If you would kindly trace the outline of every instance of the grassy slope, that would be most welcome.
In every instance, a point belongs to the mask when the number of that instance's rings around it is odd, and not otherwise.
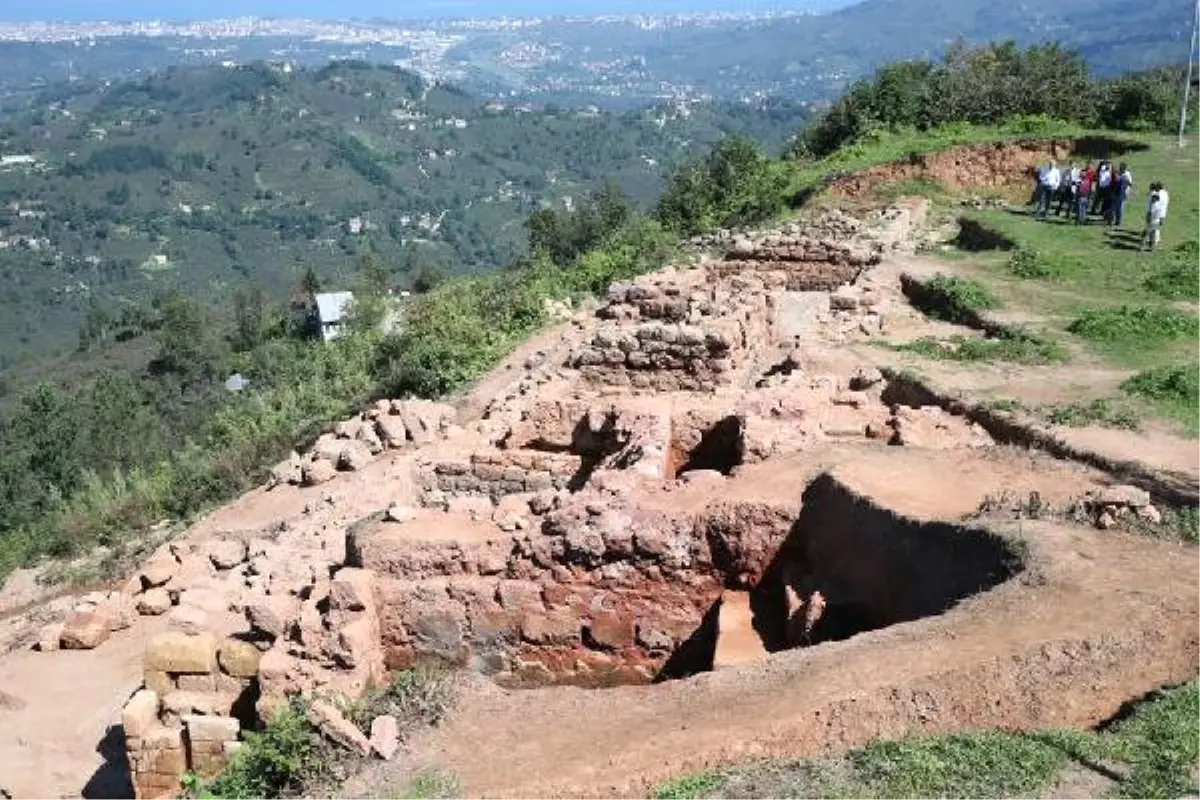
[[[1101,732],[1053,730],[1029,733],[970,732],[878,742],[842,756],[794,762],[764,763],[680,777],[661,785],[654,795],[659,798],[786,797],[904,798],[913,797],[1027,797],[1100,795],[1125,797],[1170,798],[1196,792],[1198,694],[1196,682],[1154,695],[1137,705],[1130,716]]]
[[[1127,385],[1126,399],[1139,398],[1151,404],[1145,410],[1180,421],[1189,432],[1200,431],[1200,394],[1194,374],[1200,353],[1200,259],[1189,242],[1200,241],[1200,167],[1190,149],[1179,150],[1173,140],[1152,137],[1150,149],[1125,156],[1140,188],[1129,208],[1121,231],[1109,231],[1097,218],[1081,229],[1061,218],[1035,222],[1024,208],[971,211],[965,215],[1011,239],[1017,251],[973,254],[955,264],[955,272],[968,271],[995,289],[1009,306],[1042,315],[1049,335],[1081,344],[1090,358],[1135,372],[1158,367],[1157,380]],[[1171,213],[1159,252],[1139,252],[1139,238],[1145,215],[1146,187],[1154,180],[1163,180],[1171,192]],[[1014,203],[1023,203],[1028,198],[1015,193]]]

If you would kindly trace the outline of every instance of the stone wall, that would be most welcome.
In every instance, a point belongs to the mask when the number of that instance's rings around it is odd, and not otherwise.
[[[713,282],[751,274],[758,276],[769,289],[781,288],[793,291],[832,291],[845,284],[853,283],[866,267],[879,262],[880,254],[832,239],[814,239],[803,234],[771,234],[761,240],[739,239],[722,261],[709,264],[707,270]]]
[[[589,383],[657,391],[715,391],[718,387],[731,384],[747,363],[746,350],[769,339],[770,312],[768,296],[733,284],[705,285],[701,282],[695,287],[619,284],[610,289],[607,305],[598,312],[601,318],[610,321],[574,350],[568,361]]]
[[[462,459],[441,460],[417,465],[418,483],[424,491],[422,501],[425,506],[446,507],[454,497],[470,496],[488,498],[494,502],[507,495],[545,491],[565,488],[580,471],[584,462],[581,456],[568,453],[550,453],[531,450],[478,451]]]
[[[257,691],[256,675],[262,653],[253,644],[234,638],[219,639],[210,632],[168,631],[149,641],[144,655],[144,686],[126,703],[121,717],[136,798],[173,797],[178,793],[182,776],[189,771],[205,779],[219,773],[238,746],[242,721],[252,721]]]

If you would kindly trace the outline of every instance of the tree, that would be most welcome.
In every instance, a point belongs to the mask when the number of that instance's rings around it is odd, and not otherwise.
[[[238,289],[234,295],[234,319],[235,327],[232,344],[235,350],[244,352],[252,349],[263,341],[266,327],[265,310],[265,299],[261,288],[255,286],[247,290]]]
[[[363,289],[366,293],[377,297],[386,295],[390,287],[391,274],[389,269],[373,250],[368,250],[359,259],[358,270]]]
[[[80,450],[88,467],[103,472],[119,469],[127,470],[152,461],[163,454],[164,446],[161,422],[150,405],[147,396],[128,373],[105,370],[98,374],[89,387],[82,400],[84,429]]]
[[[158,298],[156,305],[161,320],[158,335],[160,349],[157,361],[161,369],[187,380],[211,377],[215,372],[218,353],[210,325],[198,303],[177,291]]]

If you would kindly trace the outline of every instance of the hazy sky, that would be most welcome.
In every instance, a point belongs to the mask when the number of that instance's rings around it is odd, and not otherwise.
[[[684,12],[822,8],[852,4],[853,0],[387,0],[290,0],[113,0],[42,0],[35,2],[0,0],[0,20],[67,20],[206,19],[252,15],[264,17],[360,18],[414,19],[438,17],[569,14],[638,13],[680,13]]]

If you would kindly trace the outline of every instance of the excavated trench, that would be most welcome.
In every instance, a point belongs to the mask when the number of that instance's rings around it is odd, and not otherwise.
[[[519,644],[507,657],[542,666],[535,672],[503,671],[495,677],[508,688],[531,688],[564,684],[593,688],[673,680],[766,657],[773,652],[843,640],[867,632],[944,613],[965,598],[997,586],[1022,570],[1021,556],[1006,540],[978,528],[955,524],[922,522],[898,516],[851,491],[826,473],[807,485],[798,517],[753,506],[728,506],[695,522],[695,546],[707,574],[639,584],[636,594],[642,603],[625,623],[634,633],[631,647],[614,647],[610,635],[598,633],[597,625],[611,627],[611,621],[583,620],[577,646]],[[681,591],[692,594],[688,615],[695,624],[666,651],[646,647],[646,631],[664,627],[663,617],[679,619]],[[613,557],[589,577],[599,580],[621,562]],[[601,663],[579,672],[590,652],[602,656]],[[823,604],[822,614],[808,611]]]

